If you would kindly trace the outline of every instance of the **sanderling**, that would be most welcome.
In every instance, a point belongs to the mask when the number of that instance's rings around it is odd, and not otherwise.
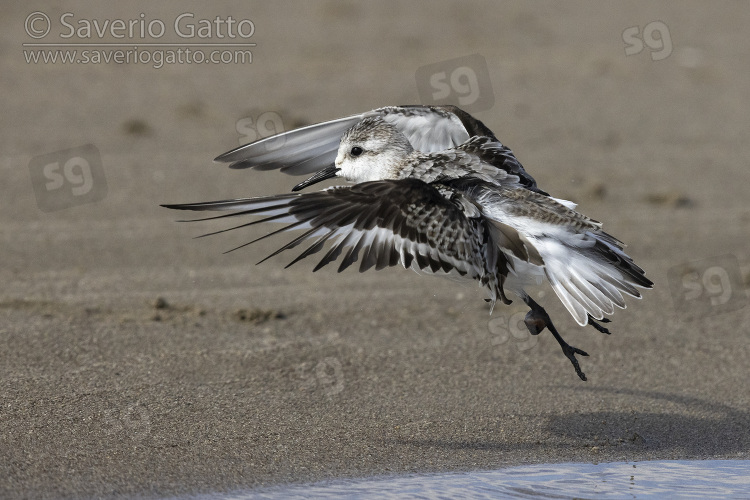
[[[651,288],[653,284],[623,250],[623,243],[602,230],[602,224],[576,211],[574,203],[554,198],[540,189],[508,148],[502,145],[485,125],[456,107],[390,107],[285,133],[283,148],[264,150],[262,140],[218,157],[238,168],[279,169],[296,175],[316,173],[295,187],[296,191],[328,178],[341,177],[354,185],[332,187],[322,191],[189,204],[163,205],[173,209],[231,211],[205,220],[243,215],[264,217],[214,234],[267,221],[287,224],[281,228],[237,248],[278,233],[301,230],[305,231],[262,261],[309,240],[311,244],[286,267],[331,245],[313,272],[342,256],[339,273],[358,260],[361,251],[360,272],[398,265],[433,274],[455,274],[487,288],[492,309],[498,299],[509,305],[506,289],[524,301],[530,309],[524,322],[533,336],[548,328],[582,380],[587,380],[574,354],[589,355],[564,341],[545,310],[524,289],[531,279],[546,280],[579,326],[589,324],[605,334],[610,332],[598,322],[607,322],[615,307],[625,308],[624,294],[640,298],[639,288]]]

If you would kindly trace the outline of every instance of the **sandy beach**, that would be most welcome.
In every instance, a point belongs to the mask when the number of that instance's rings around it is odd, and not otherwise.
[[[476,470],[531,463],[630,461],[658,459],[750,458],[750,343],[749,162],[750,12],[744,4],[687,2],[377,3],[301,2],[103,5],[81,2],[8,4],[0,21],[2,129],[0,347],[0,498],[146,498],[235,490],[293,482],[414,472]],[[283,269],[297,254],[289,251],[255,266],[287,239],[270,238],[232,253],[223,252],[266,233],[273,227],[254,227],[199,239],[193,237],[228,226],[219,222],[177,223],[181,216],[158,205],[284,193],[302,179],[273,172],[231,170],[211,159],[240,144],[268,134],[392,104],[429,103],[444,91],[492,129],[548,193],[577,202],[580,211],[604,223],[604,229],[628,244],[627,250],[656,286],[612,316],[611,336],[577,326],[549,288],[538,295],[567,341],[591,354],[580,361],[589,381],[581,382],[549,332],[532,338],[517,324],[527,309],[517,301],[490,314],[481,289],[396,268],[364,274],[331,266],[313,274],[310,259]],[[254,44],[220,47],[218,62],[198,60],[158,64],[154,59],[177,49],[210,52],[220,43]],[[45,61],[42,52],[77,50],[76,62]],[[104,61],[114,50],[130,51],[131,62]],[[253,54],[244,63],[233,60],[243,49]]]

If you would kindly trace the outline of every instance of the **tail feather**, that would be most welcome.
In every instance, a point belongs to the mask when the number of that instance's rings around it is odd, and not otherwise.
[[[623,293],[638,298],[642,297],[637,288],[651,288],[654,284],[644,275],[644,271],[633,262],[610,235],[602,236],[596,233],[586,232],[587,240],[582,246],[578,241],[574,246],[558,240],[546,239],[542,241],[537,240],[540,253],[544,259],[545,273],[554,291],[578,324],[582,326],[587,324],[589,316],[598,320],[614,312],[614,307],[625,308]]]

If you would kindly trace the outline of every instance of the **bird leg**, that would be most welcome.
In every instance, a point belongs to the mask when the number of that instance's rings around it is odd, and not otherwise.
[[[581,370],[578,361],[575,357],[575,353],[584,356],[588,356],[587,352],[571,346],[565,342],[552,323],[550,317],[544,309],[530,297],[526,296],[523,301],[531,308],[525,317],[524,322],[532,335],[538,335],[546,326],[560,345],[565,356],[570,360],[574,367],[577,374],[581,380],[586,381],[586,376]],[[595,327],[602,328],[598,323]]]
[[[588,323],[598,331],[609,335],[611,332],[606,328],[601,325],[590,316],[592,315],[588,315]],[[603,323],[607,323],[611,322],[611,320],[607,318],[603,318],[599,321]]]

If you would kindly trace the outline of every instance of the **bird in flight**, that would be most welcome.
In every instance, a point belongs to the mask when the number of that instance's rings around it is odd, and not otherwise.
[[[327,248],[313,272],[340,258],[339,273],[359,260],[359,272],[399,265],[432,274],[452,274],[478,282],[487,290],[491,311],[497,300],[510,305],[509,292],[530,307],[524,321],[532,336],[548,328],[582,380],[587,380],[575,355],[588,356],[583,350],[570,346],[559,333],[545,310],[525,290],[526,284],[546,280],[576,322],[609,334],[604,325],[616,307],[625,308],[624,295],[640,298],[639,288],[650,288],[654,285],[623,250],[623,243],[602,230],[602,224],[576,211],[574,203],[554,198],[539,188],[514,155],[483,123],[455,106],[391,106],[282,133],[239,147],[220,156],[215,160],[230,163],[230,168],[277,169],[292,175],[311,175],[284,195],[163,206],[171,209],[230,212],[203,220],[242,216],[262,217],[209,235],[266,222],[283,223],[283,227],[237,248],[279,233],[303,231],[262,261],[304,243],[310,244],[286,267]],[[297,192],[323,180],[337,177],[353,183],[308,193]]]

